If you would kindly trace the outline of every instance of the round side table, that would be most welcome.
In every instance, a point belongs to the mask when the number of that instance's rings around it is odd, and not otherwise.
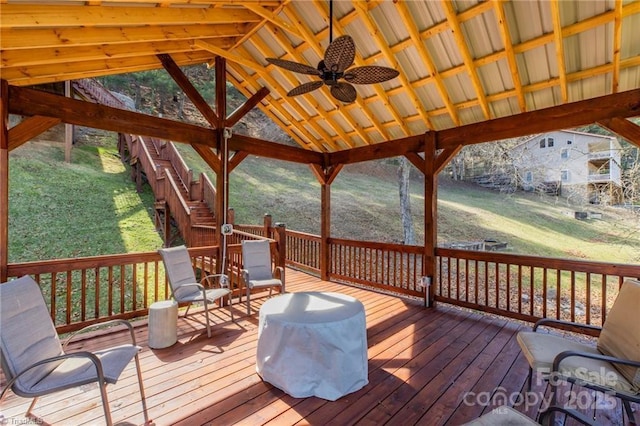
[[[148,332],[148,344],[150,348],[159,349],[169,347],[176,343],[177,339],[177,329],[178,305],[176,301],[172,300],[153,302],[149,309]]]

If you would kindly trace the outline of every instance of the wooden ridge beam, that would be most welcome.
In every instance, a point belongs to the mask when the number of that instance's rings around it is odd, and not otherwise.
[[[219,117],[189,80],[169,54],[158,54],[157,56],[165,69],[187,96],[202,115],[209,123],[213,128],[217,128],[217,124],[219,121]]]
[[[285,161],[307,164],[324,164],[324,154],[304,149],[266,141],[244,135],[232,135],[229,141],[229,151],[243,151],[255,155],[267,158],[277,159]]]
[[[62,122],[60,119],[56,118],[40,116],[32,116],[24,119],[15,126],[10,129],[8,133],[9,137],[9,152],[54,126]]]
[[[467,145],[516,137],[566,128],[571,128],[597,122],[608,118],[617,117],[623,118],[627,117],[640,116],[640,89],[623,92],[538,110],[527,112],[512,116],[504,117],[444,130],[438,132],[438,149],[454,148],[459,145]]]
[[[65,123],[73,124],[110,131],[155,137],[176,142],[195,143],[213,146],[215,139],[215,131],[198,126],[177,121],[154,117],[140,113],[69,98],[54,94],[33,89],[9,86],[9,111],[14,114],[30,116],[36,115],[58,119]]]

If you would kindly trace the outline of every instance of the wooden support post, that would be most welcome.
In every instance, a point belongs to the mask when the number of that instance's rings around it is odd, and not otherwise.
[[[430,132],[425,135],[424,146],[425,157],[424,170],[424,240],[423,275],[429,281],[422,284],[425,285],[429,284],[425,292],[425,306],[430,307],[434,306],[434,302],[436,279],[436,256],[437,234],[437,181],[436,156],[437,134],[434,132]]]
[[[227,212],[227,223],[233,225],[235,222],[235,211],[233,208],[229,208]]]
[[[330,251],[330,244],[329,244],[331,224],[331,185],[327,183],[321,183],[321,223],[320,230],[321,236],[320,259],[320,278],[325,281],[329,281]]]
[[[331,258],[330,247],[330,233],[331,225],[330,221],[331,211],[331,199],[330,186],[335,179],[342,168],[344,164],[339,164],[324,168],[317,164],[310,164],[311,169],[321,185],[321,226],[320,234],[321,239],[320,246],[320,275],[322,280],[328,281],[330,277],[330,262]]]
[[[263,218],[263,224],[264,234],[266,238],[271,238],[273,237],[270,230],[271,230],[272,224],[272,216],[269,214],[265,214]]]
[[[9,137],[8,133],[9,121],[9,102],[8,98],[9,92],[7,80],[0,80],[0,282],[6,282],[8,278],[8,236],[9,194]]]
[[[65,162],[70,163],[71,161],[71,155],[73,142],[74,124],[65,123]],[[66,80],[65,83],[65,96],[70,98],[74,97],[72,96],[71,81]]]
[[[277,254],[277,266],[284,268],[286,267],[286,227],[284,223],[276,223],[274,230],[274,238],[277,242],[278,253]],[[281,278],[284,279],[284,277]]]

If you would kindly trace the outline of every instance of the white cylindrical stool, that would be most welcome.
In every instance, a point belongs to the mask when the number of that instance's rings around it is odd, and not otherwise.
[[[178,305],[176,301],[172,300],[153,302],[149,309],[148,332],[148,344],[150,348],[159,349],[168,347],[176,343],[177,339],[177,329]]]

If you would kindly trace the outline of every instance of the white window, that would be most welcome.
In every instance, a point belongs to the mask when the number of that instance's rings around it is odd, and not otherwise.
[[[564,182],[568,182],[569,180],[569,170],[562,170],[561,173],[561,181]]]
[[[544,138],[540,140],[540,148],[545,148],[546,146],[546,141]]]
[[[564,159],[568,159],[569,157],[569,150],[567,148],[563,148],[561,152],[561,158]]]
[[[530,183],[533,181],[533,175],[531,171],[526,171],[525,174],[525,182]]]
[[[572,140],[567,140],[567,145],[571,145],[572,144]]]
[[[548,138],[547,141],[547,147],[553,147],[554,145],[554,139],[552,138]]]

